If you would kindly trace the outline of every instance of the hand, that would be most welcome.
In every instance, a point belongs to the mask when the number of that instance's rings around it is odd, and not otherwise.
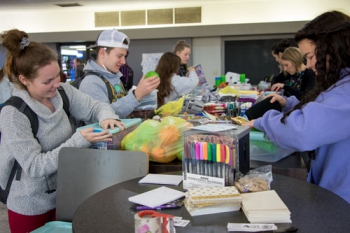
[[[280,91],[282,88],[283,90],[283,88],[285,84],[281,83],[277,83],[273,85],[272,84],[271,90],[274,91]]]
[[[278,101],[282,108],[284,108],[286,105],[286,99],[282,96],[278,94],[273,93],[268,95],[265,98],[265,99],[271,97],[272,97],[270,101],[270,103],[275,103],[273,102]]]
[[[146,79],[145,80],[144,75],[139,82],[136,89],[135,90],[135,96],[138,101],[139,101],[145,96],[149,94],[154,90],[157,88],[160,83],[160,78],[153,76]]]
[[[91,143],[98,142],[103,142],[112,141],[112,134],[110,134],[108,130],[105,130],[101,132],[93,132],[93,127],[90,128],[82,129],[79,131],[84,138]]]
[[[119,127],[120,130],[124,130],[126,127],[126,125],[122,122],[118,120],[114,119],[105,119],[105,120],[101,122],[101,127],[106,130],[106,129],[111,128],[109,129],[114,129],[114,125],[115,126]]]
[[[189,72],[194,71],[195,71],[195,69],[192,65],[192,67],[189,67],[188,70]]]
[[[242,125],[244,126],[251,127],[249,128],[254,128],[254,124],[255,120],[251,120],[251,121],[246,122]]]

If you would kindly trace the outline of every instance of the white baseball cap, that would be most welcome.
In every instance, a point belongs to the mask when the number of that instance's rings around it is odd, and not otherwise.
[[[115,29],[110,29],[112,30],[106,30],[100,33],[97,39],[96,44],[88,47],[88,48],[103,47],[119,48],[123,48],[128,49],[130,43],[130,39],[123,33]]]

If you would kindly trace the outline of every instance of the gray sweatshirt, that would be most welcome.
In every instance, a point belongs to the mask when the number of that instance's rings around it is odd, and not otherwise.
[[[37,114],[39,123],[37,135],[38,141],[34,138],[28,118],[13,106],[6,106],[1,110],[0,119],[1,140],[0,147],[0,185],[4,190],[15,158],[22,168],[22,172],[20,181],[13,181],[7,203],[7,208],[19,214],[28,215],[35,215],[42,214],[50,210],[55,208],[56,198],[56,192],[48,194],[44,192],[50,189],[56,189],[57,183],[58,156],[59,152],[62,147],[89,147],[91,144],[78,132],[72,132],[71,126],[67,115],[63,109],[63,100],[58,92],[51,100],[56,110],[52,112],[44,105],[29,96],[28,92],[15,87],[12,95],[21,97],[33,111]],[[65,90],[69,100],[70,108],[70,114],[79,119],[92,122],[102,121],[109,118],[117,119],[118,117],[108,104],[98,102],[68,84],[62,83],[61,85]]]
[[[183,95],[188,94],[194,90],[198,84],[199,80],[199,79],[195,71],[191,71],[190,73],[189,71],[189,76],[187,77],[180,76],[175,74],[172,78],[171,80],[171,84],[174,88],[174,90],[169,96],[165,98],[165,103],[176,100],[182,96]]]
[[[108,97],[108,91],[105,84],[102,79],[95,75],[87,75],[83,80],[80,85],[79,89],[84,93],[88,94],[96,100],[107,103],[110,103]],[[117,100],[110,104],[113,109],[117,115],[121,118],[125,118],[132,112],[133,112],[136,107],[140,105],[140,102],[137,100],[132,92],[129,92],[126,96],[117,99]],[[110,82],[115,89],[115,91],[118,91],[118,86],[122,83],[120,79],[122,75],[121,71],[116,74],[109,72],[92,60],[89,60],[84,69],[85,74],[90,71],[100,74]]]

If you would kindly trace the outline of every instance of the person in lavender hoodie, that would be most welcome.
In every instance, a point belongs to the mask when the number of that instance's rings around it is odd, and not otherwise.
[[[293,96],[288,98],[272,94],[271,102],[279,101],[283,109],[283,113],[273,110],[268,111],[260,118],[245,123],[245,125],[264,131],[271,140],[281,147],[297,151],[311,151],[315,150],[307,180],[335,193],[350,203],[350,107],[350,16],[338,11],[332,11],[323,13],[308,23],[296,33],[295,38],[301,51],[307,62],[307,67],[313,69],[316,74],[315,86],[300,102]]]

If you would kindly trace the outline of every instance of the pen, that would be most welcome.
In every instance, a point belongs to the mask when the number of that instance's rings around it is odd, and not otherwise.
[[[195,146],[195,142],[191,142],[191,150],[192,166],[192,172],[193,174],[197,174],[196,167],[196,157]]]
[[[188,166],[189,162],[188,155],[188,150],[187,143],[185,140],[184,144],[183,159],[183,170],[184,180],[187,180]]]
[[[195,142],[195,151],[196,165],[197,169],[196,174],[200,174],[198,175],[202,174],[200,172],[200,160],[199,162],[200,158],[200,146],[198,142]]]
[[[208,156],[207,160],[208,166],[208,176],[212,176],[213,175],[212,172],[212,147],[211,143],[207,143],[208,149],[207,147],[208,151]]]
[[[226,167],[225,182],[226,185],[229,185],[229,177],[231,169],[229,164],[230,160],[230,150],[229,146],[225,145],[226,155],[226,162],[225,160]]]
[[[209,174],[208,169],[208,144],[207,142],[203,142],[202,145],[203,145],[203,149],[202,151],[203,155],[204,171],[204,175],[208,176],[208,172]]]
[[[168,209],[178,208],[180,206],[174,203],[170,203],[172,204],[166,204],[154,207],[142,206],[136,206],[136,210],[153,210]]]
[[[212,143],[214,144],[211,144],[212,150],[212,175],[213,177],[217,177],[216,161],[216,144]]]
[[[221,172],[221,144],[216,144],[216,159],[217,173],[217,177],[221,178],[222,173]]]
[[[229,159],[229,164],[228,162],[230,170],[229,171],[229,185],[234,185],[235,180],[234,182],[235,177],[234,176],[235,172],[235,168],[233,166],[233,161],[234,157],[233,156],[234,150],[234,146],[230,147],[228,148],[230,148],[229,151],[230,152]]]
[[[225,178],[226,172],[226,146],[223,144],[221,144],[221,171],[222,173],[221,177],[224,178],[224,183],[226,186],[225,180],[226,182],[226,176]]]

